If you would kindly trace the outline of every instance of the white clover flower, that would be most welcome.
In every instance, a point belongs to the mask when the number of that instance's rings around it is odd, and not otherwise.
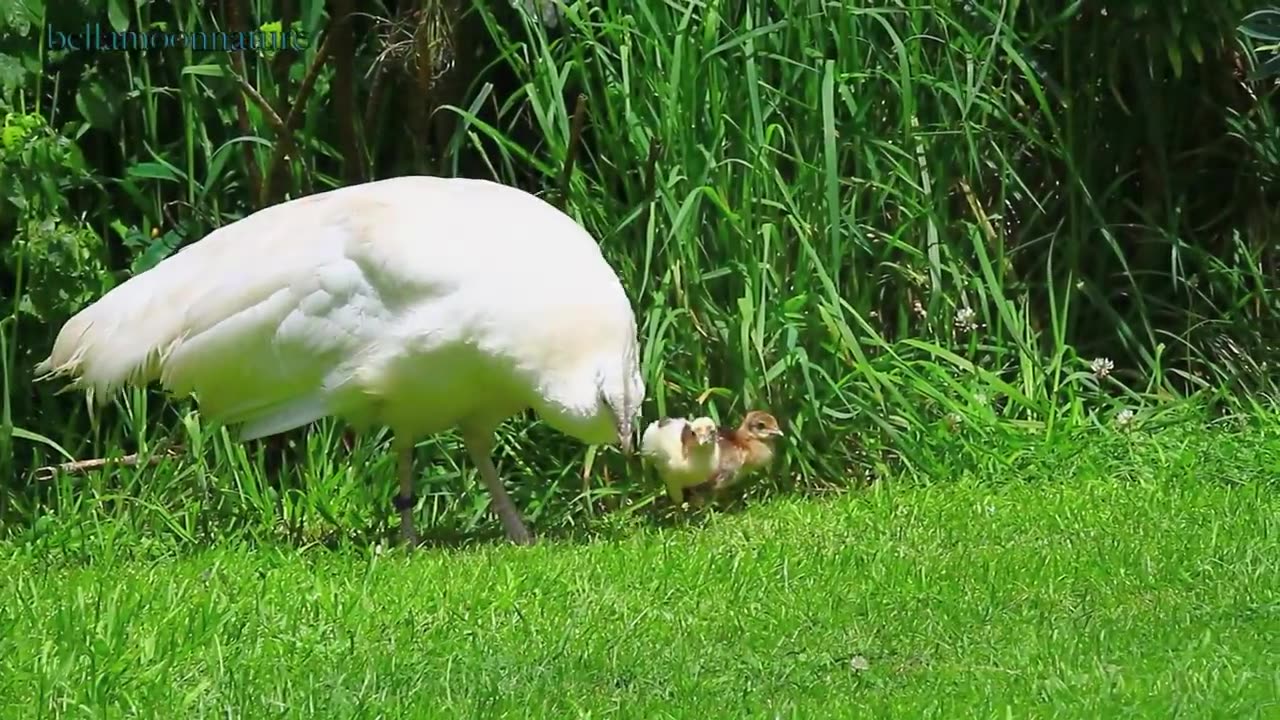
[[[969,332],[975,332],[979,327],[976,318],[976,311],[968,307],[964,307],[957,310],[954,319],[954,324],[958,329]]]
[[[1090,364],[1090,368],[1094,375],[1099,379],[1103,379],[1107,377],[1114,368],[1113,362],[1107,358],[1096,358]]]
[[[1116,425],[1122,429],[1130,426],[1134,419],[1135,415],[1133,410],[1127,408],[1120,411],[1115,418]]]

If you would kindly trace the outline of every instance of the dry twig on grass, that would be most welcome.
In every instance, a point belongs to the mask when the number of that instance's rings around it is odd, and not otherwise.
[[[45,482],[53,480],[58,474],[82,474],[108,466],[135,467],[139,465],[153,465],[168,457],[177,457],[181,450],[180,446],[164,449],[144,457],[139,453],[130,454],[115,458],[96,458],[69,462],[37,468],[33,474],[34,480]]]

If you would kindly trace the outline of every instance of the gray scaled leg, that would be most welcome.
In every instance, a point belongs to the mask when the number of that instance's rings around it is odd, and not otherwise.
[[[505,530],[509,540],[518,545],[529,545],[533,543],[533,537],[526,528],[517,509],[505,489],[492,462],[493,437],[491,432],[464,433],[464,440],[471,458],[483,478],[491,497],[493,506]]]
[[[413,484],[413,441],[397,441],[394,445],[397,455],[399,482],[399,495],[394,498],[393,504],[400,514],[401,528],[401,539],[410,548],[416,547],[419,543],[419,539],[413,524],[412,511],[416,503]]]

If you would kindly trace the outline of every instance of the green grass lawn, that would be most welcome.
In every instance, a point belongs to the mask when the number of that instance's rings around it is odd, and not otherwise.
[[[1276,495],[1280,441],[1275,430],[1215,431],[1169,429],[1141,441],[1080,439],[1028,464],[1023,476],[981,477],[963,473],[928,484],[897,482],[826,498],[777,497],[685,527],[639,526],[592,540],[550,540],[529,550],[486,543],[414,553],[264,547],[228,540],[224,546],[146,558],[124,554],[85,561],[50,558],[17,541],[0,546],[0,711],[8,717],[364,717],[942,717],[1280,717],[1280,503]]]

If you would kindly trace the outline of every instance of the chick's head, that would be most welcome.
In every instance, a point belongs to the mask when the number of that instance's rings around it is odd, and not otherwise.
[[[708,445],[715,442],[718,433],[718,429],[714,421],[708,417],[699,417],[690,422],[689,426],[694,436],[695,442],[700,445]]]
[[[743,420],[742,427],[750,436],[762,441],[783,435],[776,418],[767,412],[761,411],[750,411]]]

